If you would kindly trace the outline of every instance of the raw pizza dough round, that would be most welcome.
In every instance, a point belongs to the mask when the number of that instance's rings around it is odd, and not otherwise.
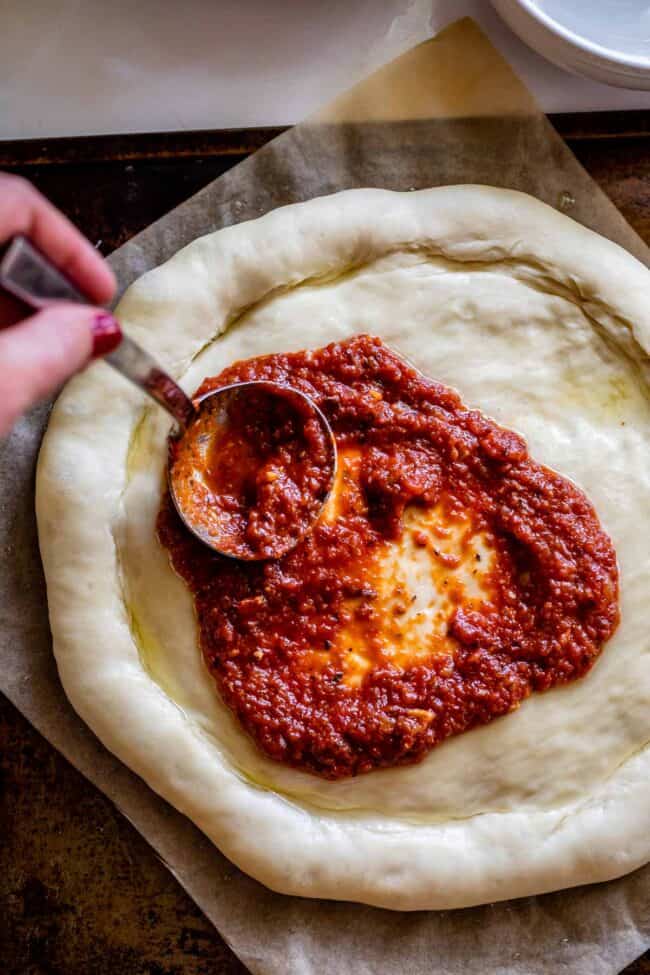
[[[154,524],[163,485],[167,418],[102,363],[72,380],[56,404],[38,463],[37,512],[56,658],[65,689],[73,705],[109,749],[201,828],[239,867],[283,893],[363,902],[394,909],[455,908],[618,877],[650,859],[650,638],[645,620],[650,568],[647,526],[650,520],[649,271],[623,250],[527,195],[480,186],[458,186],[402,194],[374,189],[354,190],[284,208],[195,241],[130,287],[117,311],[127,330],[155,353],[189,392],[236,359],[264,353],[317,347],[362,331],[378,335],[427,374],[458,389],[464,401],[526,436],[533,457],[571,478],[585,490],[616,547],[621,571],[621,624],[592,671],[574,684],[529,698],[518,711],[437,746],[422,763],[332,783],[273,762],[257,750],[221,702],[199,656],[191,598],[155,538]]]

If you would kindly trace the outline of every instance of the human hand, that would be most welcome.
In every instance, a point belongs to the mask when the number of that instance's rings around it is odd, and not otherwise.
[[[30,315],[19,301],[0,291],[0,436],[7,433],[17,418],[29,407],[55,390],[70,376],[81,369],[92,359],[112,351],[122,339],[119,324],[105,309],[72,303],[57,303]],[[0,246],[16,234],[24,234],[91,300],[101,305],[110,301],[115,289],[115,278],[109,266],[74,226],[28,182],[11,174],[0,173]]]

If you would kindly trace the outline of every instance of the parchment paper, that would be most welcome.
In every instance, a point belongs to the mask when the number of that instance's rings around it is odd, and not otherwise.
[[[616,882],[454,912],[395,913],[352,904],[304,900],[274,894],[239,872],[185,819],[156,796],[101,746],[70,708],[60,687],[51,651],[44,584],[38,552],[33,505],[33,469],[49,408],[41,407],[22,420],[0,450],[0,687],[33,724],[118,806],[145,837],[251,971],[263,975],[409,973],[532,975],[564,971],[587,975],[608,975],[619,971],[650,945],[650,866]],[[462,21],[399,58],[310,120],[277,139],[123,246],[111,258],[122,289],[141,273],[165,259],[195,236],[260,214],[276,206],[347,187],[371,185],[403,190],[457,182],[481,182],[527,190],[627,247],[647,263],[648,250],[582,168],[536,108],[529,94],[470,20]]]

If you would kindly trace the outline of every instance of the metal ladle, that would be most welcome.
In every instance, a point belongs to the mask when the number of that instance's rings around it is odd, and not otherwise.
[[[178,424],[179,429],[171,439],[171,444],[183,438],[192,425],[209,416],[215,434],[222,433],[241,397],[249,395],[256,389],[270,395],[291,399],[300,406],[302,415],[312,417],[320,425],[329,448],[330,472],[325,492],[314,498],[313,513],[299,532],[295,530],[291,536],[274,538],[272,550],[267,546],[263,554],[242,555],[238,549],[230,548],[226,535],[217,542],[194,518],[186,500],[189,494],[186,482],[175,477],[173,463],[168,464],[168,482],[172,499],[180,517],[188,529],[206,545],[223,555],[248,560],[258,560],[281,557],[297,545],[319,517],[333,487],[337,460],[335,439],[327,419],[311,399],[292,387],[261,381],[234,384],[217,389],[194,403],[148,352],[124,333],[119,347],[105,357],[105,361],[164,408]],[[37,310],[56,301],[69,301],[88,304],[88,300],[25,236],[16,236],[0,257],[0,287]]]

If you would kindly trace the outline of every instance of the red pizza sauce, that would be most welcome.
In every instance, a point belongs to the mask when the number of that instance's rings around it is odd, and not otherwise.
[[[293,547],[318,515],[331,487],[335,461],[335,448],[324,419],[307,399],[285,386],[263,383],[252,386],[236,385],[221,391],[221,396],[207,398],[181,437],[171,441],[169,463],[170,477],[178,506],[202,539],[222,552],[241,559],[267,558],[283,555]]]
[[[221,695],[263,752],[277,760],[332,780],[419,760],[439,742],[514,710],[529,694],[577,679],[587,672],[618,624],[618,577],[615,551],[587,498],[575,485],[530,458],[523,438],[464,406],[454,391],[423,376],[376,338],[364,335],[315,351],[262,357],[240,362],[203,384],[198,395],[228,383],[260,379],[291,385],[311,397],[325,414],[335,433],[340,461],[337,485],[321,519],[292,552],[277,561],[243,563],[214,554],[186,531],[167,496],[158,515],[158,536],[194,597],[203,655]]]

